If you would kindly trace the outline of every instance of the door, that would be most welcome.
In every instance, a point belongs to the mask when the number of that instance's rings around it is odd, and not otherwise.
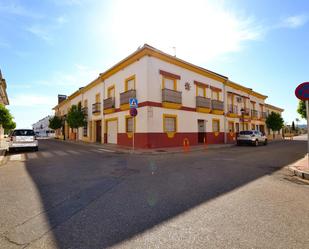
[[[107,143],[116,144],[117,144],[117,129],[118,131],[117,124],[117,120],[112,120],[107,122]]]
[[[97,121],[96,122],[96,141],[97,143],[101,143],[102,134],[101,130],[102,132],[101,125],[101,120]]]
[[[205,133],[205,120],[198,120],[198,143],[204,143]]]

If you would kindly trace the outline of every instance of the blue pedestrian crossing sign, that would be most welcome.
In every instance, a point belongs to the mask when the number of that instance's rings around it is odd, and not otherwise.
[[[138,108],[138,100],[135,98],[130,98],[129,101],[130,108]]]

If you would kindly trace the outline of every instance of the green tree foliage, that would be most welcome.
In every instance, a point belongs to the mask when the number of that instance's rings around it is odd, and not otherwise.
[[[84,112],[82,110],[81,105],[72,105],[69,111],[66,119],[69,126],[69,127],[78,129],[77,128],[85,126],[86,121],[85,118]]]
[[[266,120],[266,124],[268,128],[270,128],[273,132],[278,131],[284,126],[284,121],[280,114],[279,113],[271,112],[268,116]]]
[[[61,118],[57,116],[55,116],[49,119],[49,128],[53,129],[54,130],[60,129],[63,125],[63,122]]]
[[[306,106],[305,101],[300,100],[298,106],[297,111],[303,119],[306,119],[307,118],[306,113]]]
[[[15,129],[16,128],[16,124],[13,120],[13,118],[9,111],[4,105],[0,104],[0,125],[4,128],[6,133],[7,133],[11,130]]]

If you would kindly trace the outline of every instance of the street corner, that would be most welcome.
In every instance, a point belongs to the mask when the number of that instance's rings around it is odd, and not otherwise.
[[[288,167],[291,172],[296,176],[306,180],[309,180],[309,161],[308,156],[306,156],[296,162],[290,166]]]

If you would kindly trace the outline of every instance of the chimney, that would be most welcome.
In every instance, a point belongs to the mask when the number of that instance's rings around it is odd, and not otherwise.
[[[58,104],[59,104],[68,98],[67,97],[66,95],[65,95],[58,94]]]

